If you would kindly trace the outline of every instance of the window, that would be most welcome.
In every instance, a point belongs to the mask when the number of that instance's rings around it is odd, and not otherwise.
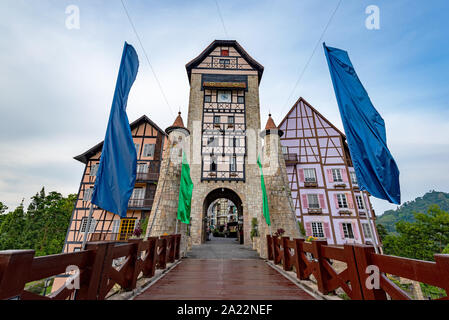
[[[364,234],[365,238],[369,238],[370,239],[372,238],[372,234],[371,229],[368,223],[362,223],[362,227]]]
[[[218,91],[218,102],[221,103],[231,103],[232,95],[231,91]]]
[[[221,52],[221,56],[229,56],[229,50],[225,49],[222,49]]]
[[[284,155],[288,154],[288,147],[284,146],[282,146],[282,152]]]
[[[97,164],[93,164],[91,167],[90,174],[90,176],[96,176],[98,171],[99,166],[98,162]]]
[[[235,137],[230,137],[229,140],[229,146],[232,147],[239,147],[240,145],[240,139],[239,139]]]
[[[217,171],[217,158],[214,156],[211,157],[210,171],[214,172]]]
[[[362,197],[357,195],[357,197],[356,195],[357,206],[359,210],[363,210],[365,209]]]
[[[237,165],[236,156],[234,156],[231,158],[230,171],[233,172],[237,171]]]
[[[120,222],[122,222],[118,219],[114,220],[113,219],[112,232],[114,234],[118,234],[120,229]]]
[[[353,235],[352,225],[349,223],[342,223],[343,233],[344,231],[344,237],[348,239],[354,239],[354,233]]]
[[[229,67],[230,63],[230,59],[219,59],[219,61],[220,67],[225,68]]]
[[[315,237],[320,238],[324,238],[324,236],[323,227],[321,222],[313,222],[311,223],[312,227],[312,236]]]
[[[136,143],[135,142],[136,153],[139,154],[139,152],[140,144]]]
[[[243,104],[244,102],[244,96],[238,96],[237,101],[239,104]]]
[[[347,199],[345,194],[337,194],[338,208],[348,208],[348,204]]]
[[[220,122],[220,116],[214,116],[214,124],[219,124]]]
[[[81,226],[80,231],[81,233],[85,233],[87,228],[88,218],[89,217],[83,217],[81,221]],[[90,229],[89,233],[93,233],[95,231],[97,222],[93,217],[91,220]]]
[[[145,144],[143,154],[144,157],[153,157],[155,152],[155,144]]]
[[[351,171],[350,174],[352,184],[358,184],[356,174],[355,172]]]
[[[312,169],[304,169],[304,172],[305,182],[316,182],[316,173],[314,168],[310,168]]]
[[[342,176],[341,174],[341,170],[339,169],[332,169],[333,181],[336,182],[343,182]]]
[[[210,103],[211,101],[211,95],[205,95],[205,99],[204,99],[206,103]]]
[[[147,165],[149,164],[138,164],[137,167],[137,173],[148,173],[149,166]]]
[[[91,200],[94,188],[90,187],[92,188],[85,189],[83,199],[83,201],[89,201]]]
[[[132,219],[124,218],[126,219],[121,219],[119,235],[119,240],[121,241],[126,240],[130,237],[133,232],[135,228],[136,223],[136,219]]]
[[[228,116],[228,123],[230,124],[234,124],[234,120],[235,120],[234,116]]]
[[[209,137],[208,139],[207,146],[210,147],[218,147],[218,139],[217,139],[214,137]]]
[[[308,208],[313,209],[319,209],[320,207],[319,201],[318,199],[318,195],[316,194],[308,194],[307,196],[308,204]]]

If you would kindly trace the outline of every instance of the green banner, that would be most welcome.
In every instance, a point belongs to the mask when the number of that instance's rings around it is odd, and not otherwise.
[[[261,186],[263,198],[263,214],[265,218],[267,225],[271,225],[268,203],[267,195],[265,185],[263,173],[262,166],[260,159],[260,157],[259,155],[257,162],[258,165],[260,169],[261,179]]]
[[[182,170],[181,172],[180,189],[178,207],[177,217],[182,223],[186,224],[190,224],[191,203],[193,187],[193,183],[190,176],[190,168],[188,163],[186,157],[185,153],[183,151]]]

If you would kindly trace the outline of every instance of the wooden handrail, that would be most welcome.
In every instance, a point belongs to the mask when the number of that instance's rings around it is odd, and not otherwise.
[[[154,276],[156,268],[165,269],[168,262],[174,262],[180,258],[180,248],[181,234],[159,237],[151,237],[146,240],[130,240],[126,243],[113,241],[89,242],[84,251],[39,257],[34,257],[34,250],[0,251],[0,299],[16,299],[29,300],[48,299],[57,300],[66,299],[89,300],[102,300],[107,297],[114,285],[119,284],[123,290],[132,290],[136,288],[138,278],[141,273],[143,277],[149,278]],[[40,296],[25,289],[26,283],[64,274],[69,266],[76,266],[79,271],[79,288],[72,288],[66,284],[48,296]],[[123,263],[117,267],[113,265],[113,261],[119,258],[124,258]]]
[[[298,280],[307,280],[312,274],[316,280],[320,293],[327,294],[340,287],[351,299],[362,300],[384,300],[388,298],[395,299],[411,299],[406,292],[397,286],[388,278],[387,274],[409,279],[442,288],[449,294],[449,255],[435,255],[435,262],[423,261],[392,256],[376,254],[372,246],[353,244],[347,244],[342,247],[328,245],[326,241],[320,240],[307,242],[303,239],[291,239],[287,237],[278,238],[267,235],[267,252],[268,260],[272,260],[276,264],[282,264],[284,270],[289,271],[295,268]],[[372,273],[369,272],[369,266],[377,266],[379,273],[379,288],[366,285],[371,279]],[[336,271],[332,266],[332,260],[344,262],[347,267],[342,271]],[[447,300],[448,296],[441,299]]]

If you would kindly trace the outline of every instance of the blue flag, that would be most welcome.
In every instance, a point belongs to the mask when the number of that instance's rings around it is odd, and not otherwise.
[[[376,110],[358,77],[346,51],[330,47],[323,44],[338,104],[358,182],[360,189],[368,191],[372,195],[378,198],[387,200],[395,204],[400,204],[399,170],[387,146],[386,132],[384,120]]]
[[[136,179],[137,155],[126,111],[128,96],[131,88],[136,78],[139,66],[138,56],[134,48],[125,42],[119,73],[107,129],[98,170],[91,202],[99,207],[122,217],[126,217],[129,199],[133,191]]]

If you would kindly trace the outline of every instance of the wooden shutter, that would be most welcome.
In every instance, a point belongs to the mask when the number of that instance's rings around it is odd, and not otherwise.
[[[309,209],[307,196],[308,195],[304,194],[302,196],[303,207],[304,209],[308,209],[308,207]]]
[[[323,223],[324,229],[325,237],[329,239],[331,238],[330,230],[329,225],[329,223],[325,222]]]
[[[338,209],[341,208],[339,206],[337,194],[332,195],[334,196],[335,207]]]
[[[354,204],[353,200],[352,195],[351,193],[346,193],[347,203],[348,201],[348,206],[350,209],[354,209]]]
[[[319,198],[320,208],[325,209],[326,207],[324,197],[324,195],[322,194],[317,195],[319,196]]]
[[[300,182],[304,182],[305,181],[304,170],[305,169],[299,169],[298,172],[299,172],[299,176]]]
[[[328,177],[329,182],[334,182],[333,178],[332,169],[327,169]]]
[[[353,233],[356,241],[357,240],[359,239],[359,236],[357,228],[355,223],[353,222],[351,222],[352,227],[353,229]]]
[[[349,182],[348,178],[347,171],[346,169],[342,169],[341,171],[342,177],[344,182],[348,183]]]
[[[343,228],[343,224],[341,223],[339,223],[339,226],[341,239],[345,239],[345,236]]]
[[[310,222],[306,222],[308,223],[305,223],[306,235],[308,236],[312,236],[312,227]]]

